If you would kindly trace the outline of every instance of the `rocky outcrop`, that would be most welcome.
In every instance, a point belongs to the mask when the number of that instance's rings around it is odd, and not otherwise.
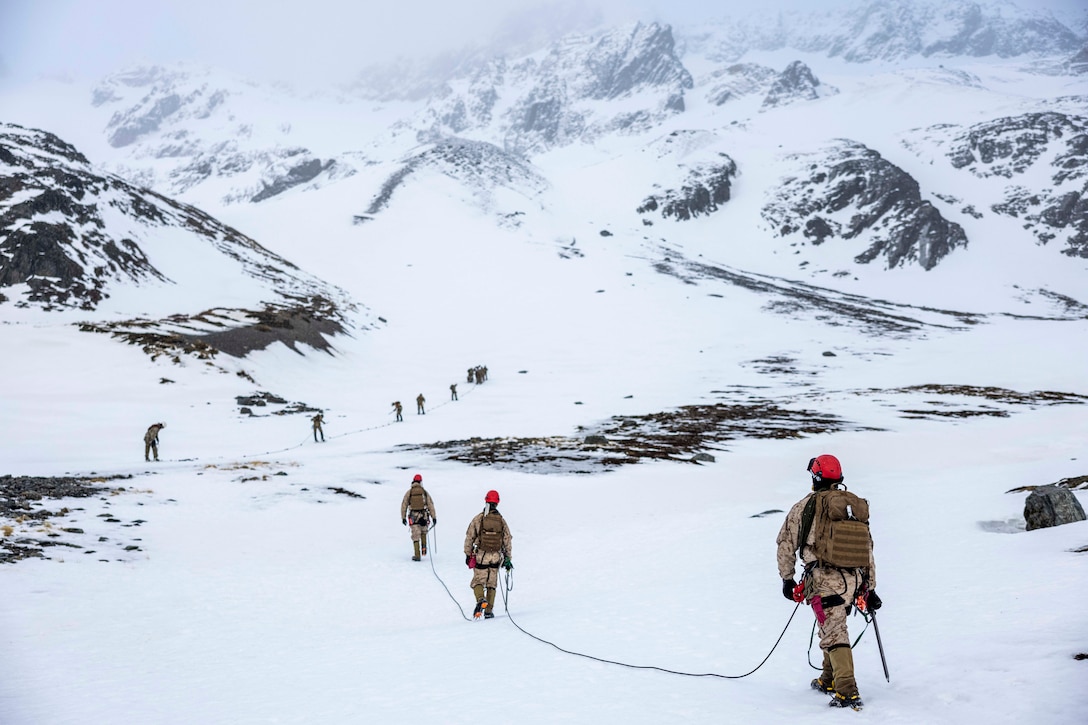
[[[222,198],[224,202],[260,202],[298,186],[346,176],[355,173],[350,164],[316,156],[308,149],[291,142],[291,124],[268,117],[266,109],[291,101],[290,89],[276,87],[274,91],[198,68],[180,64],[168,68],[159,66],[139,67],[106,77],[93,92],[93,105],[115,109],[105,129],[110,145],[126,151],[130,161],[118,164],[110,169],[131,182],[179,195],[214,179],[237,179]],[[260,108],[265,114],[252,113],[251,108]],[[158,160],[149,165],[147,159]]]
[[[294,265],[196,208],[134,186],[116,176],[96,171],[78,151],[50,133],[11,125],[0,125],[0,285],[21,306],[96,308],[115,285],[170,284],[172,270],[157,266],[144,251],[147,242],[169,234],[173,245],[193,245],[194,252],[209,246],[222,256],[225,264],[236,266],[238,274],[262,282],[268,295],[265,305],[316,297],[328,300],[327,312],[335,317],[345,300],[341,292],[298,270]],[[183,254],[166,255],[176,264]]]
[[[152,223],[162,222],[162,212],[143,195],[119,180],[93,174],[84,156],[52,134],[11,125],[0,125],[0,288],[25,287],[25,302],[93,309],[106,295],[106,288],[112,280],[140,281],[165,278],[149,261],[131,237],[111,231],[103,219],[101,205],[116,208],[136,218]]]
[[[1027,531],[1087,520],[1082,506],[1070,489],[1055,485],[1037,487],[1025,500],[1024,514]]]
[[[550,185],[528,162],[489,143],[449,137],[406,159],[401,167],[389,176],[364,213],[356,218],[362,220],[371,218],[387,206],[397,189],[412,177],[425,170],[436,172],[455,180],[471,193],[479,205],[491,211],[494,190],[501,187],[510,190],[527,199],[533,199]]]
[[[719,154],[718,162],[693,165],[688,168],[684,183],[677,189],[667,189],[648,196],[636,210],[640,214],[659,212],[663,218],[673,218],[678,221],[687,220],[716,211],[730,199],[731,181],[736,175],[737,169],[735,162],[725,154]]]
[[[754,63],[738,63],[713,72],[710,77],[707,99],[714,105],[720,105],[751,95],[766,95],[780,75],[772,68]]]
[[[791,158],[796,175],[785,179],[762,209],[762,216],[776,234],[785,237],[799,237],[813,245],[858,239],[866,241],[866,248],[854,256],[854,262],[865,265],[881,258],[888,269],[916,263],[928,271],[955,249],[967,245],[967,237],[959,225],[946,219],[929,201],[922,199],[918,182],[907,173],[862,144],[847,140],[840,141],[815,153],[798,155]]]
[[[490,138],[501,139],[505,150],[518,154],[532,153],[613,132],[637,132],[650,128],[660,120],[685,110],[684,93],[693,86],[692,78],[679,59],[670,27],[652,23],[623,27],[598,36],[570,35],[540,53],[515,60],[492,60],[468,74],[448,82],[444,90],[435,96],[417,124],[420,141],[432,142],[453,135],[486,133]],[[600,102],[625,99],[621,109]]]
[[[788,65],[784,71],[775,78],[762,103],[762,108],[766,109],[783,106],[802,101],[811,101],[823,96],[833,95],[838,92],[835,88],[821,84],[809,67],[800,61],[794,61]]]
[[[324,161],[316,158],[309,158],[295,164],[284,174],[275,178],[269,183],[263,183],[261,191],[251,197],[250,201],[259,202],[272,197],[294,187],[311,181],[330,168],[335,163],[332,159]]]
[[[1001,187],[1001,196],[990,204],[991,212],[1015,218],[1043,244],[1057,242],[1065,255],[1088,258],[1088,117],[1045,111],[1000,118],[966,127],[944,125],[928,129],[907,143],[908,148],[931,160],[942,159],[953,167],[984,179],[1005,179],[1009,182]]]

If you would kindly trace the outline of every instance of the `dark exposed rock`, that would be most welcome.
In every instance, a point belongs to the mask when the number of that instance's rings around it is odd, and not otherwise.
[[[409,157],[401,168],[389,176],[362,216],[370,219],[388,204],[395,191],[413,175],[424,169],[430,169],[457,180],[478,193],[480,197],[486,199],[494,188],[502,187],[514,190],[530,199],[548,187],[548,182],[528,162],[489,143],[456,138],[446,138],[421,152]]]
[[[1021,226],[1032,232],[1041,244],[1057,242],[1065,255],[1088,258],[1088,117],[1052,112],[1046,112],[999,118],[965,128],[945,125],[933,127],[921,133],[922,138],[936,146],[954,168],[964,170],[979,178],[997,178],[1010,180],[1002,189],[1002,199],[991,204],[990,211],[1021,220]],[[920,154],[925,153],[920,145],[907,143]]]
[[[141,240],[160,234],[163,227],[185,231],[185,243],[207,244],[239,266],[239,272],[266,285],[271,300],[263,303],[255,316],[279,315],[279,308],[315,309],[314,300],[322,300],[320,320],[341,319],[335,298],[345,299],[340,292],[298,270],[292,263],[269,252],[251,239],[199,210],[146,189],[137,188],[116,176],[96,172],[77,151],[51,134],[14,125],[0,125],[0,230],[0,289],[22,285],[20,305],[35,303],[48,309],[61,306],[93,310],[116,284],[170,283],[166,275],[152,264],[140,247]],[[135,325],[137,334],[173,335],[154,329],[146,321]],[[106,331],[115,332],[126,323],[109,323]]]
[[[959,225],[945,219],[929,201],[922,199],[917,181],[903,170],[883,158],[879,153],[853,141],[842,140],[820,152],[794,157],[799,173],[784,180],[762,211],[763,218],[782,236],[788,237],[798,233],[815,246],[836,239],[862,238],[868,240],[869,248],[854,257],[854,261],[863,264],[882,258],[889,269],[914,262],[929,270],[956,248],[967,246],[967,237]]]
[[[775,79],[767,93],[762,104],[763,109],[778,107],[801,101],[811,101],[823,96],[831,95],[837,93],[836,89],[822,85],[807,65],[800,61],[793,61]]]
[[[712,79],[707,97],[709,101],[715,105],[721,105],[749,95],[758,94],[766,95],[780,75],[772,68],[753,63],[737,63],[711,74]]]
[[[272,197],[294,187],[312,180],[335,164],[331,159],[323,162],[319,159],[313,158],[302,162],[290,169],[287,174],[276,179],[270,184],[265,184],[262,190],[251,198],[251,202],[259,202]]]
[[[647,197],[636,210],[640,215],[660,211],[662,218],[673,218],[679,221],[686,220],[716,211],[730,199],[731,179],[736,176],[737,170],[735,162],[724,154],[720,154],[721,160],[715,163],[707,163],[694,166],[689,169],[685,180],[679,189],[671,189]]]
[[[145,200],[144,195],[118,179],[93,174],[83,156],[52,134],[11,125],[0,125],[0,229],[8,230],[0,240],[0,287],[28,285],[27,300],[48,306],[59,305],[91,309],[107,295],[106,289],[111,280],[164,280],[133,240],[112,234],[101,217],[103,203],[148,222],[158,221],[162,214]]]
[[[1056,485],[1037,487],[1027,498],[1025,502],[1024,514],[1027,530],[1051,527],[1085,520],[1086,516],[1082,506],[1071,490]]]

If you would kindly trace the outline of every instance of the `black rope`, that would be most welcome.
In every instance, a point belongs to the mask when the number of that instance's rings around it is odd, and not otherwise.
[[[639,669],[654,670],[670,674],[692,677],[711,677],[723,679],[739,679],[749,676],[761,668],[769,659],[783,638],[800,606],[798,602],[786,624],[770,651],[758,665],[748,672],[740,675],[725,675],[714,673],[694,673],[679,671],[651,665],[636,665],[598,657],[562,648],[554,643],[533,634],[518,625],[510,612],[507,592],[512,590],[512,584],[509,580],[510,576],[508,571],[504,576],[508,581],[503,594],[504,607],[511,624],[524,634],[537,641],[550,646],[564,653],[603,663],[616,665],[633,669]]]
[[[463,618],[467,621],[472,621],[465,613],[460,604],[451,592],[446,584],[438,574],[435,568],[432,552],[436,550],[436,537],[433,533],[437,525],[433,523],[428,530],[432,533],[432,544],[431,551],[429,551],[427,557],[435,577],[458,608]]]

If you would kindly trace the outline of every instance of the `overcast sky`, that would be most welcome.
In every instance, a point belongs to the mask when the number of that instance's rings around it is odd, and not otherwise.
[[[771,7],[802,8],[825,4],[842,5],[844,0],[691,0],[586,0],[582,2],[547,0],[419,0],[410,3],[393,0],[280,0],[0,0],[0,62],[9,82],[32,80],[43,75],[101,76],[137,62],[193,60],[230,68],[253,76],[283,78],[294,82],[321,77],[333,82],[348,80],[363,66],[399,55],[417,56],[489,41],[512,30],[529,32],[554,22],[573,27],[595,21],[616,22],[637,19],[685,24],[720,16],[736,8]],[[1016,0],[1021,6],[1083,8],[1085,0]]]

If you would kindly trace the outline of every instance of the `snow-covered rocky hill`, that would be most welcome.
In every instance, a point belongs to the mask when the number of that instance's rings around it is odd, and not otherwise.
[[[803,607],[764,666],[745,678],[690,677],[587,661],[523,636],[511,622],[569,651],[685,673],[741,676],[767,655],[794,608],[782,599],[773,546],[783,512],[809,489],[805,461],[827,451],[842,458],[849,488],[871,500],[889,682],[869,629],[855,651],[866,712],[887,723],[1064,722],[1085,708],[1085,612],[1059,605],[1088,595],[1082,569],[1088,523],[1025,532],[1024,488],[1059,482],[1084,500],[1088,391],[1079,361],[1088,356],[1088,99],[1085,27],[1024,4],[894,1],[768,15],[757,10],[690,26],[646,17],[486,53],[483,44],[438,60],[371,66],[348,87],[303,89],[257,82],[193,62],[126,67],[101,78],[0,86],[0,369],[6,425],[0,426],[0,621],[5,621],[0,702],[3,723],[471,722],[488,712],[510,722],[781,722],[830,716],[804,661],[812,619]],[[464,624],[471,605],[461,535],[487,489],[497,489],[514,534],[517,585],[494,621]],[[398,508],[412,473],[420,472],[439,509],[427,561],[415,564]],[[159,421],[161,463],[140,461],[146,426]],[[494,675],[479,672],[479,653],[495,658]],[[323,443],[310,422],[324,413]]]

